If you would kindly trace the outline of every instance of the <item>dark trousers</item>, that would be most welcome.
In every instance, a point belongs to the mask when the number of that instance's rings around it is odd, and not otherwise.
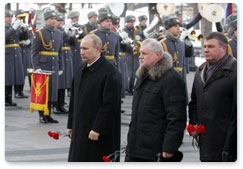
[[[8,86],[5,86],[5,103],[12,103],[12,85]]]
[[[143,159],[134,157],[130,157],[126,155],[125,158],[125,162],[155,162],[153,160]]]

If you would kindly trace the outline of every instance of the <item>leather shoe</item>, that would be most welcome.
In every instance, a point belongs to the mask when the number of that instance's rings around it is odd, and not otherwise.
[[[60,106],[59,109],[62,113],[68,113],[68,111],[62,106]]]
[[[28,98],[28,96],[24,95],[23,92],[19,92],[15,94],[15,98]]]
[[[40,116],[39,119],[40,123],[48,123],[48,121],[46,117],[47,116]]]
[[[5,106],[17,106],[17,104],[13,102],[7,102],[6,101]]]
[[[46,116],[47,119],[49,123],[58,123],[58,121],[54,119],[49,115],[50,116]]]
[[[58,108],[54,106],[53,109],[53,113],[56,114],[61,114],[62,113],[59,108]]]

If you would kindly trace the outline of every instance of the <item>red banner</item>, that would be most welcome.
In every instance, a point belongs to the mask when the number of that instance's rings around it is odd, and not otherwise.
[[[48,87],[49,81],[49,75],[45,74],[33,73],[31,76],[31,99],[30,108],[30,112],[32,112],[35,110],[40,110],[44,111],[44,115],[49,115],[48,104],[48,91],[49,85]]]

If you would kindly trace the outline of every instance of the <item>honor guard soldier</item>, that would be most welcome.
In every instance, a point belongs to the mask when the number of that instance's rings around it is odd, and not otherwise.
[[[22,24],[21,24],[20,28],[27,32],[28,38],[29,39],[19,41],[19,46],[20,44],[22,58],[24,70],[24,79],[27,75],[29,82],[29,86],[31,85],[30,74],[27,73],[27,69],[32,67],[31,64],[31,34],[29,29],[29,25],[27,24],[25,20],[27,15],[24,10],[18,10],[15,15],[17,20],[20,19]],[[28,98],[28,96],[24,95],[23,91],[24,85],[16,85],[14,86],[15,90],[15,98]]]
[[[85,24],[82,26],[84,33],[84,35],[90,34],[88,33],[94,30],[97,29],[98,25],[97,24],[97,20],[98,14],[94,11],[92,11],[88,13],[87,16],[89,21]]]
[[[125,31],[128,35],[128,37],[134,42],[130,45],[132,45],[129,51],[127,51],[126,55],[127,59],[128,75],[128,88],[127,90],[129,95],[132,94],[133,94],[133,90],[135,81],[135,73],[139,66],[139,53],[140,45],[142,38],[142,32],[139,31],[134,25],[134,24],[136,20],[135,16],[131,15],[128,15],[125,19],[126,25],[124,29],[122,30]]]
[[[5,106],[16,106],[17,104],[13,102],[12,101],[12,86],[17,85],[23,85],[24,83],[24,69],[22,60],[21,49],[19,46],[19,41],[28,39],[28,36],[26,31],[22,29],[20,29],[21,23],[21,22],[18,18],[12,25],[12,21],[13,13],[10,11],[6,10],[5,13]]]
[[[176,17],[172,16],[165,19],[164,24],[166,30],[165,34],[165,38],[160,41],[162,45],[165,52],[169,52],[173,58],[173,67],[183,78],[186,85],[186,59],[184,58],[193,56],[194,52],[193,49],[194,51],[193,47],[189,48],[186,48],[186,46],[184,42],[180,40],[180,22]],[[186,86],[186,91],[187,89],[187,84]],[[188,95],[187,98],[188,100]]]
[[[73,76],[73,70],[72,55],[71,46],[75,45],[75,40],[73,32],[69,31],[68,34],[64,31],[63,27],[65,16],[64,18],[64,14],[60,13],[57,13],[56,20],[56,27],[63,35],[63,42],[62,51],[63,69],[63,74],[59,76],[59,87],[58,92],[57,103],[54,107],[54,111],[52,111],[56,114],[64,113],[68,113],[68,111],[64,108],[65,98],[65,89],[70,89],[71,87],[72,80]]]
[[[84,36],[81,26],[79,23],[79,19],[80,13],[79,11],[70,11],[68,14],[68,18],[71,19],[71,22],[66,25],[65,26],[65,32],[68,33],[69,31],[73,31],[75,35],[76,41],[74,46],[71,46],[71,50],[73,54],[73,71],[74,75],[79,66],[82,62],[82,58],[80,56],[80,45],[81,41]]]
[[[119,41],[119,37],[111,30],[112,20],[112,16],[111,14],[106,12],[101,12],[98,17],[98,21],[100,25],[97,29],[91,32],[90,33],[94,34],[98,36],[99,36],[102,41],[103,46],[101,51],[101,55],[105,57],[112,65],[118,68],[119,60],[119,52],[120,48]]]
[[[229,41],[230,38],[231,39],[234,33],[234,28],[231,27],[231,22],[235,20],[237,20],[237,14],[233,14],[229,15],[226,19],[227,25],[225,29],[226,29],[226,31],[225,35]]]
[[[36,72],[49,71],[53,71],[53,72],[50,77],[49,82],[49,99],[48,103],[49,115],[44,115],[44,111],[39,111],[39,119],[41,123],[58,123],[58,121],[53,119],[51,116],[51,105],[57,101],[59,74],[60,76],[63,72],[62,58],[61,53],[62,55],[63,36],[61,32],[55,28],[56,16],[56,12],[52,10],[48,10],[44,12],[44,18],[46,23],[44,27],[36,31],[33,37],[33,42],[31,50],[32,62],[33,68]]]

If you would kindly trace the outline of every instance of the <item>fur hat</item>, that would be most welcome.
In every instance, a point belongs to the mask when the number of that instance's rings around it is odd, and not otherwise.
[[[5,17],[13,17],[13,12],[9,10],[5,10]]]
[[[24,10],[20,9],[21,10],[17,10],[15,14],[15,16],[20,17],[25,17],[27,15]]]
[[[56,18],[57,21],[64,21],[65,20],[64,16],[65,15],[61,13],[57,13]]]
[[[128,22],[135,22],[136,20],[135,16],[131,15],[127,15],[129,16],[126,16],[125,21]]]
[[[178,18],[174,17],[168,17],[170,18],[166,18],[164,22],[164,27],[167,29],[175,25],[180,24],[180,20],[179,22]]]
[[[92,11],[87,14],[88,19],[89,19],[94,16],[96,16],[97,18],[98,14],[94,11]]]
[[[112,17],[112,24],[115,25],[119,25],[120,21],[120,18],[114,15]]]
[[[56,17],[56,12],[53,10],[46,10],[44,14],[44,19],[46,20],[52,17]]]
[[[98,11],[99,15],[100,14],[104,12],[107,12],[105,13],[110,12],[106,9],[108,8],[100,8]]]
[[[148,19],[146,15],[142,15],[138,17],[140,23],[142,20],[147,20]]]
[[[80,12],[78,11],[70,11],[68,14],[68,19],[72,19],[80,16]]]
[[[106,12],[101,12],[103,13],[100,13],[98,17],[98,21],[101,22],[105,20],[106,19],[112,19],[112,15],[111,14]]]

